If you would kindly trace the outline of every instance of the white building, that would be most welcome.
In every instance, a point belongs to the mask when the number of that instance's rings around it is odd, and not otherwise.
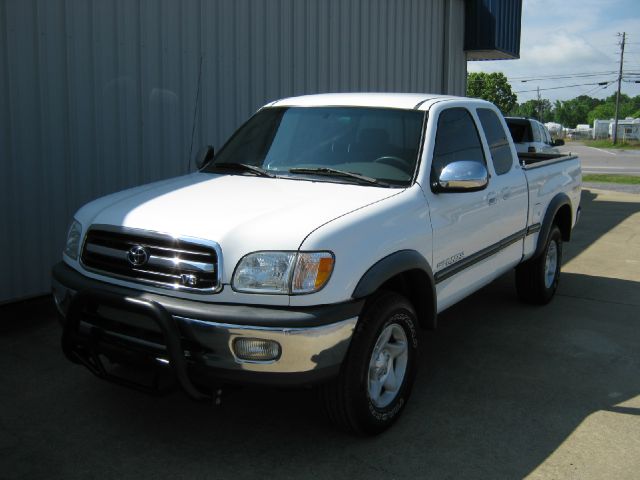
[[[574,132],[573,138],[580,139],[590,138],[592,135],[592,129],[590,125],[586,124],[578,124]]]
[[[564,138],[565,134],[564,133],[565,129],[564,128],[561,124],[553,122],[549,122],[544,124],[553,138]]]
[[[593,139],[605,139],[609,137],[610,126],[613,121],[612,119],[607,120],[595,119],[593,126]]]
[[[618,141],[625,141],[632,140],[639,141],[640,139],[640,118],[633,118],[629,117],[627,118],[618,120]],[[609,136],[613,137],[614,122],[612,120],[609,126]]]

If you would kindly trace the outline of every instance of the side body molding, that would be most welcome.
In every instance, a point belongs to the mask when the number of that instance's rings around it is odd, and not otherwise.
[[[538,238],[535,252],[532,258],[535,258],[542,254],[555,217],[559,210],[566,205],[571,211],[571,200],[565,193],[561,192],[556,195],[550,202],[548,206],[543,220]],[[570,233],[571,222],[568,229]]]
[[[425,258],[415,250],[402,250],[386,256],[368,269],[359,281],[352,295],[354,299],[364,298],[372,294],[388,281],[403,274],[408,282],[407,286],[411,293],[411,297],[418,314],[422,326],[431,329],[436,328],[437,308],[437,301],[434,276],[431,267]]]

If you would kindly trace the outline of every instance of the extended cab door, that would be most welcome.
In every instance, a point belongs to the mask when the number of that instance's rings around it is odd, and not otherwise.
[[[515,177],[507,182],[505,175],[496,175],[484,135],[473,104],[462,102],[444,102],[431,108],[427,134],[430,144],[426,146],[428,171],[422,173],[423,188],[429,204],[433,231],[433,267],[438,297],[438,310],[441,311],[498,276],[517,263],[522,256],[522,246],[516,242],[504,244],[505,239],[516,230],[522,230],[516,220],[517,214],[521,215],[523,224],[526,220],[526,188],[524,176],[519,190]],[[484,164],[490,175],[488,186],[481,191],[434,193],[432,186],[445,166],[455,161],[470,161]],[[513,208],[506,206],[513,201]],[[520,207],[522,198],[525,203]]]
[[[528,191],[525,177],[517,158],[517,154],[512,150],[501,115],[492,109],[488,108],[477,108],[476,112],[484,139],[485,156],[489,160],[491,175],[488,190],[488,194],[495,197],[496,209],[499,213],[500,221],[496,226],[496,233],[504,246],[510,243],[514,243],[524,238],[528,209]],[[517,264],[521,259],[522,251],[512,249],[509,253],[509,259]]]

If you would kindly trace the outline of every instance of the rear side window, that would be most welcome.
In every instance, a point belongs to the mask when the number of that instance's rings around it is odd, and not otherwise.
[[[489,145],[491,156],[496,173],[499,175],[509,172],[513,164],[513,157],[506,133],[498,117],[495,112],[489,109],[480,109],[476,110]]]
[[[512,138],[515,143],[523,143],[532,141],[531,125],[529,121],[527,120],[511,119],[507,119],[507,124],[511,134]]]
[[[475,161],[486,165],[482,147],[476,127],[470,112],[463,108],[451,108],[442,112],[439,116],[431,172],[431,182],[436,182],[443,168],[454,161]]]
[[[543,139],[541,134],[541,130],[538,123],[532,120],[531,124],[533,133],[533,142],[543,142]]]

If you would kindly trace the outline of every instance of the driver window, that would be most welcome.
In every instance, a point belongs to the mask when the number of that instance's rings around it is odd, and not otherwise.
[[[443,168],[454,161],[476,161],[486,167],[486,162],[478,132],[472,117],[468,110],[464,108],[451,108],[441,112],[438,121],[431,171],[431,183],[436,182]]]

